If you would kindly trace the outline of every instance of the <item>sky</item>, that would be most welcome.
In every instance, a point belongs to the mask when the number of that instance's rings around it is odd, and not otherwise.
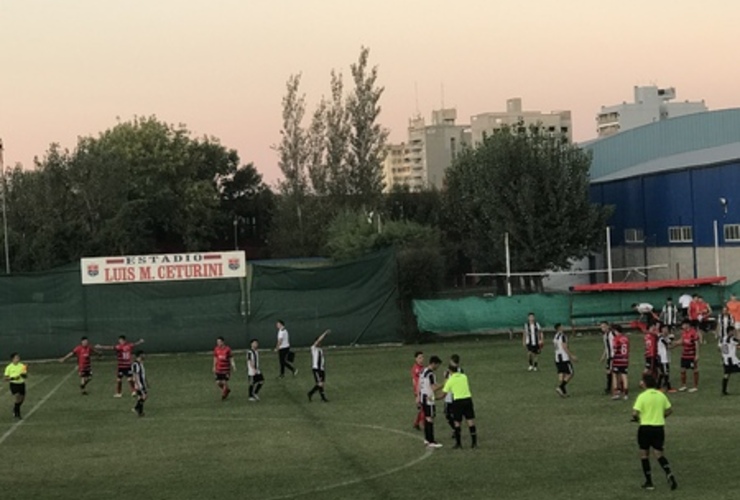
[[[349,65],[357,60],[362,45],[370,48],[370,63],[379,67],[379,82],[383,87],[381,123],[390,130],[390,141],[403,142],[409,118],[418,111],[429,121],[433,108],[457,107],[459,123],[467,123],[472,114],[505,110],[505,99],[521,96],[525,110],[572,110],[575,140],[582,141],[595,137],[595,115],[601,106],[631,101],[634,85],[674,86],[679,100],[704,100],[710,109],[740,107],[740,68],[736,55],[740,40],[740,2],[733,0],[622,0],[616,3],[587,0],[126,0],[0,0],[0,136],[4,143],[6,168],[17,163],[32,169],[34,156],[42,157],[52,142],[73,151],[78,137],[95,136],[122,120],[153,115],[172,124],[184,124],[197,136],[216,136],[224,146],[238,150],[242,163],[253,163],[269,184],[281,177],[273,147],[280,139],[281,101],[289,75],[302,72],[302,88],[310,109],[329,91],[330,70],[343,71],[347,88],[350,84]]]

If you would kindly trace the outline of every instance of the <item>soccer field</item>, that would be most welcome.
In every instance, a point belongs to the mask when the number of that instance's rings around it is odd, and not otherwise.
[[[23,408],[25,419],[19,426],[11,417],[11,399],[6,385],[0,391],[0,456],[0,498],[77,499],[313,499],[410,499],[451,497],[469,499],[624,499],[652,497],[738,499],[737,478],[740,396],[720,397],[721,366],[714,344],[703,345],[700,392],[671,394],[675,414],[668,419],[666,452],[679,482],[679,490],[670,493],[657,463],[653,462],[656,491],[646,493],[639,488],[643,480],[636,448],[636,424],[629,421],[642,361],[642,338],[632,334],[631,401],[610,401],[604,394],[600,336],[571,338],[571,349],[579,358],[569,400],[557,396],[551,346],[547,343],[539,372],[528,372],[521,342],[497,339],[421,345],[426,356],[460,354],[471,384],[477,415],[479,448],[471,451],[467,431],[463,432],[463,450],[455,450],[438,402],[437,437],[446,447],[431,452],[422,445],[423,435],[410,427],[415,413],[409,372],[417,346],[352,349],[327,349],[327,403],[308,402],[306,393],[312,386],[308,352],[297,352],[298,376],[277,380],[277,355],[263,351],[262,363],[266,378],[260,402],[248,402],[244,353],[240,351],[230,399],[222,403],[210,373],[212,358],[207,355],[152,356],[145,361],[151,388],[144,418],[132,414],[133,398],[114,399],[114,363],[110,356],[93,364],[95,376],[89,397],[80,396],[74,364],[29,363],[28,398]],[[730,383],[730,393],[740,394],[740,376]],[[673,384],[678,385],[678,362],[674,361]]]

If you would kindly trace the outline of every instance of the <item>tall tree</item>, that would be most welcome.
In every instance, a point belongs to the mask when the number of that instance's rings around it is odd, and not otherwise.
[[[279,157],[279,166],[285,178],[280,183],[280,190],[283,195],[299,198],[304,197],[307,191],[307,166],[309,158],[308,135],[302,124],[306,110],[306,103],[305,94],[299,94],[301,74],[290,76],[286,84],[286,93],[282,101],[282,116],[283,124],[280,132],[281,136],[280,144],[276,147]]]
[[[345,197],[349,192],[347,167],[349,139],[351,130],[348,113],[344,100],[343,74],[331,71],[331,101],[326,113],[326,166],[328,181],[328,191],[335,199]]]
[[[348,163],[348,190],[350,194],[356,195],[363,204],[374,206],[378,201],[384,187],[382,167],[388,130],[382,127],[378,122],[381,108],[378,104],[385,88],[377,86],[378,66],[368,69],[369,49],[362,46],[358,62],[350,66],[355,88],[347,100],[347,110],[350,126]]]
[[[504,234],[509,232],[512,268],[524,272],[566,268],[571,258],[581,258],[600,248],[602,231],[611,210],[589,203],[589,156],[578,147],[546,134],[533,127],[526,133],[514,133],[508,129],[495,133],[474,149],[470,149],[460,154],[446,174],[445,211],[451,239],[461,241],[466,253],[473,258],[481,271],[502,271],[504,267]]]

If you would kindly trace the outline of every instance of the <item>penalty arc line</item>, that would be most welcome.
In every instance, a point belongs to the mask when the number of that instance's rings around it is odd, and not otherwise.
[[[26,416],[26,419],[32,416],[50,397],[54,395],[59,388],[75,373],[77,372],[77,368],[75,367],[48,393],[30,410]],[[18,429],[26,420],[19,420],[0,437],[0,445]]]

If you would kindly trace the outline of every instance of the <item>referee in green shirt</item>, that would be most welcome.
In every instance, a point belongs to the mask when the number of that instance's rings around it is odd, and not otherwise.
[[[11,363],[6,368],[4,374],[4,379],[9,382],[10,391],[15,399],[13,414],[14,418],[21,420],[20,408],[25,398],[26,391],[25,380],[27,376],[27,366],[20,361],[20,355],[17,353],[11,353]]]
[[[445,395],[450,394],[452,395],[451,411],[454,422],[455,430],[455,449],[461,448],[461,425],[464,417],[467,422],[471,437],[471,448],[477,448],[477,433],[475,423],[475,413],[467,375],[462,372],[459,366],[451,364],[448,368],[450,375],[443,386],[442,390]]]
[[[666,395],[656,389],[657,385],[654,376],[648,373],[643,375],[641,386],[645,389],[637,398],[633,407],[633,420],[640,423],[638,431],[638,442],[645,481],[641,488],[648,490],[654,490],[649,457],[651,448],[665,473],[671,490],[675,490],[678,486],[668,461],[663,454],[664,446],[664,436],[665,418],[672,413],[671,404]]]

